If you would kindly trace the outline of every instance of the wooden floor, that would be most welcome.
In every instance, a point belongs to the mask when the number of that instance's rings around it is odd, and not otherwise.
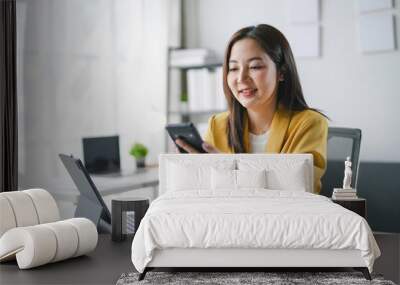
[[[131,240],[119,243],[112,242],[109,235],[99,235],[99,243],[95,251],[86,256],[79,257],[59,262],[28,270],[19,270],[15,261],[6,263],[0,264],[0,285],[17,284],[115,284],[122,273],[135,271],[131,261],[130,254]],[[385,278],[393,281],[399,284],[400,274],[400,239],[399,234],[390,234],[376,233],[375,237],[382,252],[382,257],[377,260],[374,267],[374,272],[384,274]]]

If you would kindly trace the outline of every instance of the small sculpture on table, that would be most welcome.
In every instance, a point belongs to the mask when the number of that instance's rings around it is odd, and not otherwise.
[[[334,188],[334,190],[332,194],[332,198],[335,199],[347,199],[345,200],[353,199],[357,199],[357,191],[351,187],[352,175],[352,171],[351,166],[352,168],[352,163],[350,159],[350,157],[347,157],[345,163],[344,161],[345,166],[343,183],[343,187],[341,188]]]
[[[350,161],[350,157],[347,157],[347,158],[344,164],[345,164],[344,178],[343,183],[343,189],[352,189],[351,185],[352,175],[352,168],[351,170],[352,162]]]

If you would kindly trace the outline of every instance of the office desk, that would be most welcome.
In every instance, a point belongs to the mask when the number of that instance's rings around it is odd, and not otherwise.
[[[111,203],[112,199],[127,198],[132,197],[145,198],[152,202],[158,195],[158,167],[151,167],[130,174],[118,176],[106,175],[105,176],[91,175],[92,180],[110,211],[111,211]],[[66,173],[62,180],[63,181],[58,181],[53,185],[45,187],[52,194],[56,201],[60,210],[60,214],[63,219],[74,217],[74,215],[80,193],[67,173]]]
[[[154,188],[154,196],[158,197],[158,166],[137,171],[131,174],[117,176],[109,175],[90,175],[96,187],[102,196],[117,195],[126,192],[143,188],[151,187]],[[59,187],[54,190],[56,191],[50,191],[58,201],[77,203],[78,199],[79,193],[75,186],[71,187]]]
[[[101,194],[104,196],[106,195],[117,194],[132,190],[149,187],[157,187],[159,182],[158,173],[158,167],[156,168],[148,168],[134,172],[135,173],[119,176],[107,176],[91,175],[91,178]]]

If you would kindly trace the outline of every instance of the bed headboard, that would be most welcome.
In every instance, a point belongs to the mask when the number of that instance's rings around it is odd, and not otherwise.
[[[167,176],[168,167],[173,163],[181,163],[189,165],[193,165],[210,166],[210,168],[219,163],[231,163],[234,165],[234,169],[253,169],[264,168],[268,170],[272,170],[280,174],[274,178],[277,179],[287,179],[284,173],[288,170],[293,171],[301,167],[302,171],[302,175],[305,183],[305,191],[312,193],[314,188],[313,181],[313,158],[312,154],[159,154],[159,193],[160,195],[166,192]]]

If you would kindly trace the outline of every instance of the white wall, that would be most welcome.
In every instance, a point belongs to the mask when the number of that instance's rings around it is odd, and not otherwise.
[[[169,13],[171,9],[166,1],[122,0],[115,1],[109,0],[17,0],[18,28],[18,71],[20,75],[18,83],[19,109],[19,150],[20,158],[19,175],[21,187],[43,187],[50,190],[57,187],[68,188],[72,183],[58,157],[59,153],[73,154],[78,157],[83,158],[81,137],[95,136],[120,135],[120,148],[122,168],[126,171],[133,171],[135,161],[128,154],[129,146],[137,140],[149,147],[148,163],[156,163],[158,154],[164,150],[166,62]]]
[[[135,162],[126,154],[132,141],[141,141],[150,147],[149,161],[155,162],[158,154],[164,149],[166,44],[171,38],[167,24],[173,1],[115,0],[17,0],[18,27],[18,44],[19,147],[20,181],[22,187],[54,187],[64,178],[63,187],[72,184],[58,158],[58,153],[71,153],[82,158],[81,137],[120,134],[122,168],[131,171]],[[400,145],[398,108],[400,88],[400,51],[371,54],[363,54],[358,51],[358,17],[356,11],[357,1],[339,0],[321,0],[322,57],[313,59],[298,59],[297,61],[306,97],[311,106],[324,110],[332,119],[331,125],[357,127],[363,129],[363,139],[361,159],[365,161],[400,161],[400,153],[396,147]],[[260,23],[270,23],[284,30],[286,23],[285,1],[263,0],[185,0],[185,36],[188,47],[206,47],[216,50],[220,56],[230,35],[240,27]],[[390,11],[396,15],[397,38],[400,38],[399,15],[400,0],[395,0],[395,8]],[[180,41],[176,34],[173,41]]]
[[[397,148],[400,144],[400,117],[398,112],[400,104],[400,49],[391,52],[368,54],[363,54],[359,50],[357,1],[341,0],[321,0],[322,56],[318,58],[306,59],[302,58],[296,59],[306,99],[311,106],[322,110],[333,120],[329,123],[333,126],[355,127],[362,129],[363,133],[361,156],[361,161],[385,161],[400,162],[400,152]],[[185,0],[185,22],[186,26],[185,33],[187,47],[203,47],[213,49],[222,57],[227,42],[231,34],[242,27],[262,23],[272,24],[283,31],[287,25],[286,1],[262,0],[249,0],[245,1],[237,0]],[[397,42],[400,37],[400,1],[396,0],[394,8],[389,11],[396,16],[396,22]]]

